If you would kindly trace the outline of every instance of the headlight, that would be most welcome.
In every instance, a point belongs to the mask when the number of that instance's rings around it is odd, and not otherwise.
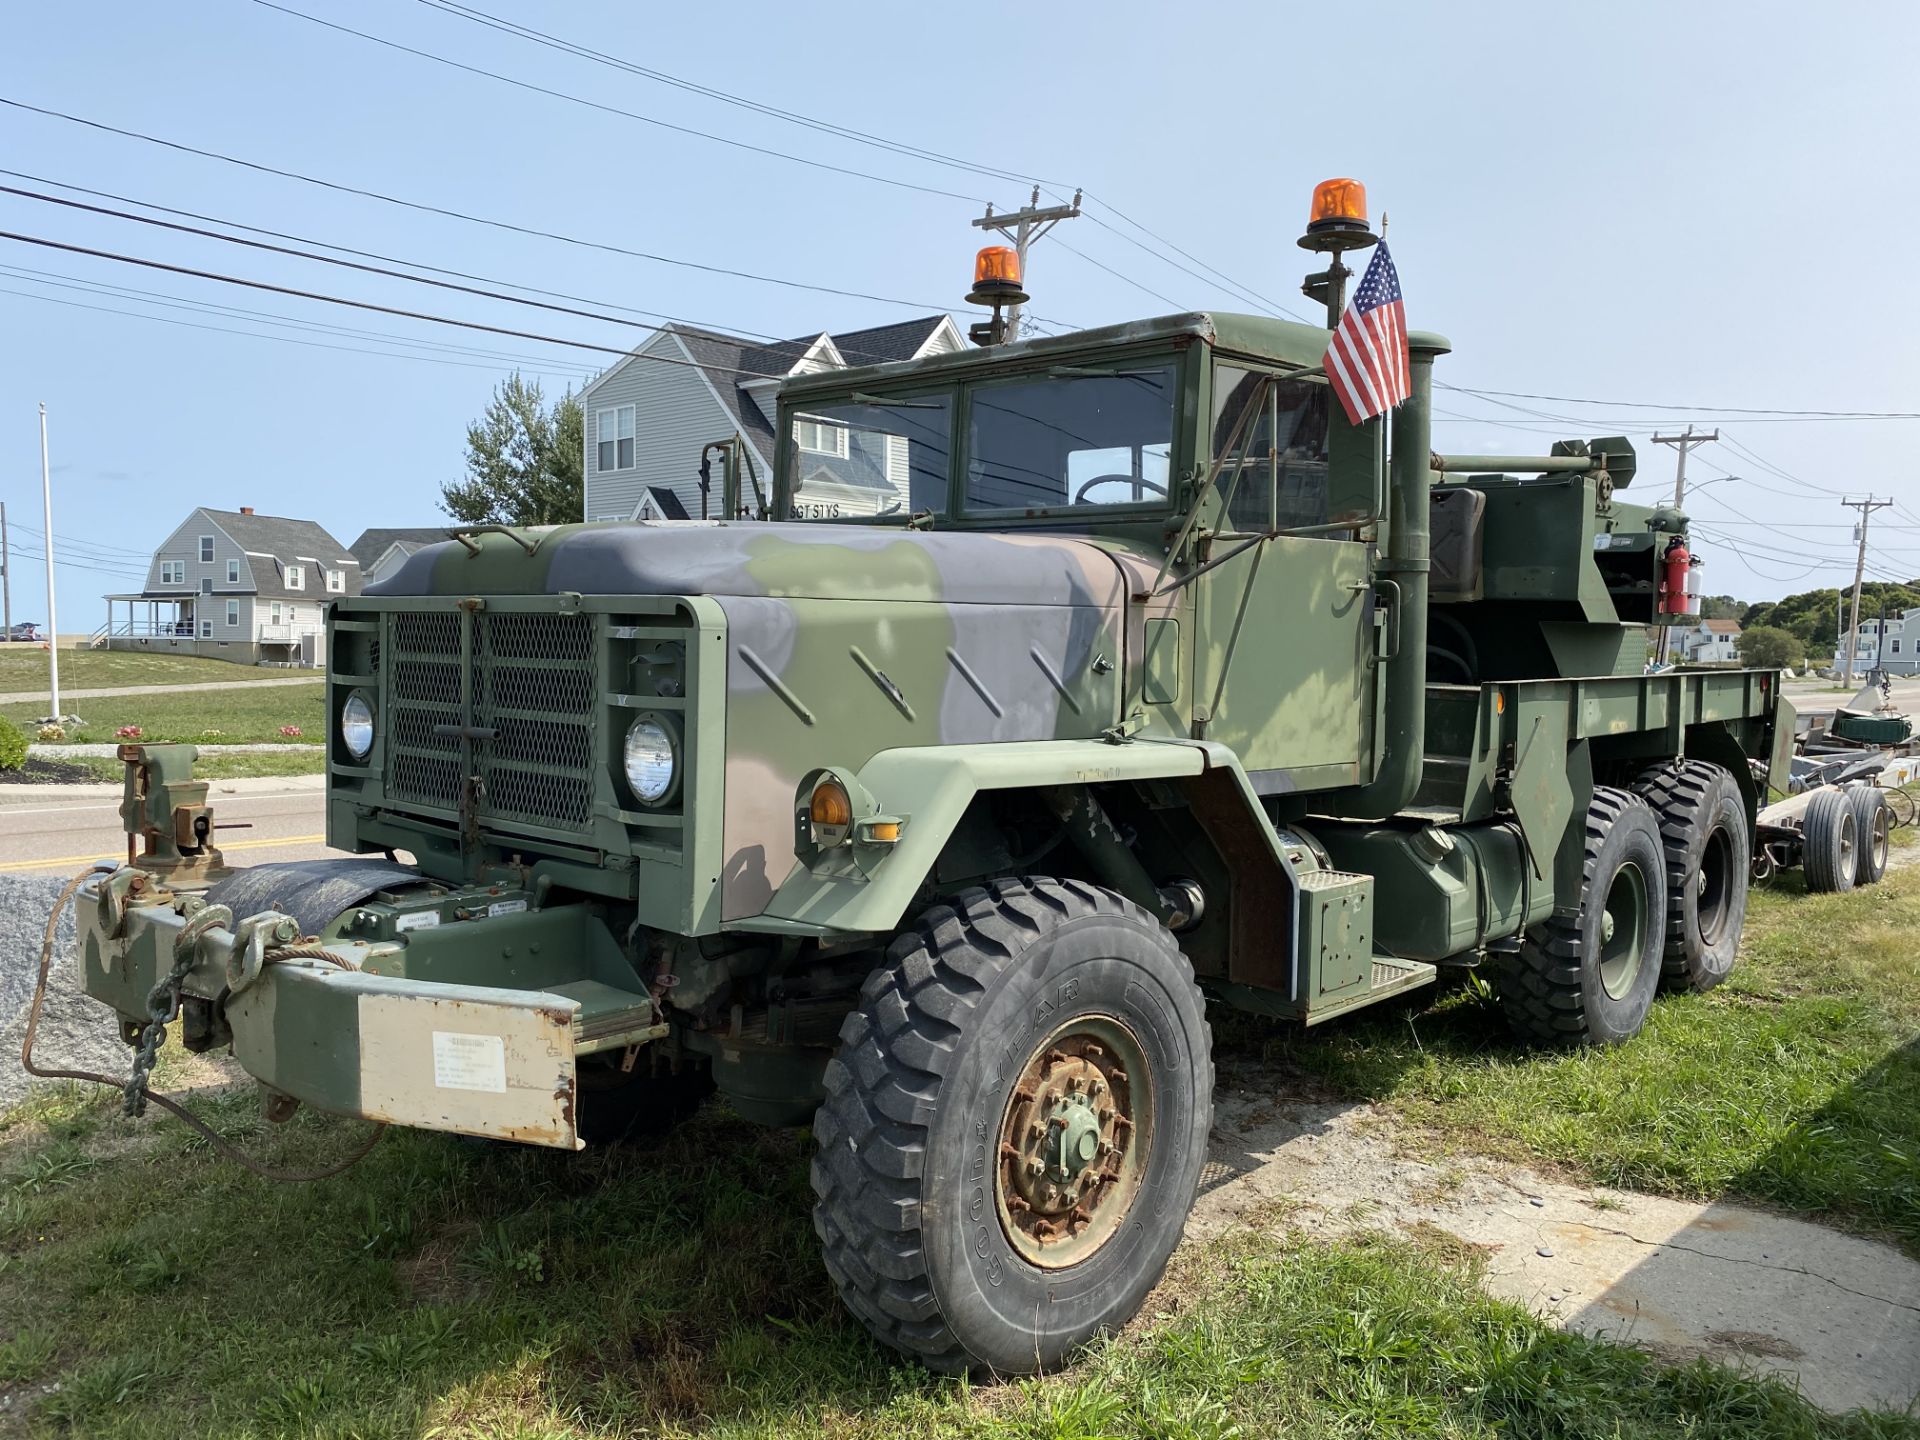
[[[365,693],[356,689],[348,695],[340,714],[340,736],[347,750],[355,760],[364,760],[372,748],[374,733],[374,717],[371,705]]]
[[[643,716],[633,722],[626,733],[623,758],[625,775],[632,792],[645,804],[657,804],[669,794],[676,780],[677,756],[673,735],[661,722],[651,717]]]

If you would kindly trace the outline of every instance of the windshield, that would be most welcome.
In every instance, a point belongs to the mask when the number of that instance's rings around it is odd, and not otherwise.
[[[789,427],[791,485],[789,515],[795,519],[838,519],[946,510],[950,463],[951,401],[945,393],[825,404],[794,412]]]
[[[969,398],[966,503],[969,510],[1004,510],[1161,501],[1167,496],[1174,425],[1175,368],[1167,365],[1110,371],[1054,372],[1044,378],[979,386]]]

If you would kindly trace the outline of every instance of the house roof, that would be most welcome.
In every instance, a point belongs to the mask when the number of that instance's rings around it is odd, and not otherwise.
[[[1742,633],[1742,627],[1739,621],[1729,618],[1710,618],[1703,621],[1703,628],[1714,634],[1728,634],[1737,635]]]
[[[677,493],[668,486],[645,486],[646,494],[652,499],[662,518],[670,520],[685,520],[691,518]],[[639,509],[637,505],[635,513],[637,519]]]
[[[403,554],[408,554],[423,545],[447,539],[448,527],[391,528],[370,528],[363,531],[350,547],[350,552],[363,568],[369,567],[397,543],[403,547]]]
[[[203,508],[200,512],[211,519],[247,552],[299,563],[303,558],[338,567],[357,563],[352,553],[316,522],[300,519]]]
[[[783,341],[763,342],[676,322],[663,326],[655,339],[634,350],[637,356],[668,335],[675,337],[717,393],[723,406],[763,464],[771,464],[777,438],[771,421],[742,387],[749,383],[787,377],[824,342],[829,369],[911,360],[951,321],[947,315],[936,313],[897,323],[834,334],[820,332]],[[581,392],[584,396],[628,361],[621,361],[597,377]]]

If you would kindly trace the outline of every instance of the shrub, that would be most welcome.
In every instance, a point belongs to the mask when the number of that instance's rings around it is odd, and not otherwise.
[[[48,723],[40,726],[36,733],[37,740],[42,743],[58,743],[63,742],[68,738],[64,726],[58,723]]]
[[[28,754],[28,742],[24,734],[15,724],[0,716],[0,771],[18,770],[23,766]]]
[[[116,739],[124,741],[138,741],[142,739],[144,734],[143,728],[138,725],[126,725],[118,728],[115,732]]]

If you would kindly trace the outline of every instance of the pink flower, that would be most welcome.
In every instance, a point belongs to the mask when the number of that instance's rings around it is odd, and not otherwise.
[[[117,739],[125,741],[139,741],[143,736],[144,732],[141,726],[135,725],[127,725],[118,728],[115,733]]]
[[[299,726],[295,725],[283,725],[278,732],[284,737],[291,738],[299,738],[302,732]]]

